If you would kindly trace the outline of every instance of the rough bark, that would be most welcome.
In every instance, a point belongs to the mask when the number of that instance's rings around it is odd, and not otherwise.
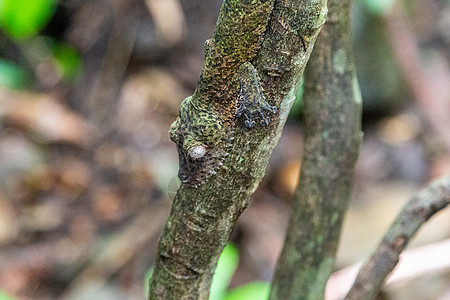
[[[344,300],[355,300],[364,299],[368,300],[375,299],[389,273],[394,269],[398,262],[401,253],[420,227],[424,223],[437,212],[450,205],[450,177],[447,176],[432,183],[409,201],[404,207],[386,233],[381,242],[370,259],[361,269],[352,287]]]
[[[328,18],[316,42],[314,50],[305,72],[304,104],[305,108],[305,146],[300,181],[295,194],[292,214],[283,251],[279,259],[272,287],[270,299],[309,299],[314,300],[323,299],[325,287],[332,270],[343,219],[349,201],[352,179],[362,137],[360,128],[361,120],[361,98],[355,73],[350,32],[350,11],[351,1],[328,0]]]
[[[185,184],[181,185],[174,200],[172,209],[159,243],[156,265],[150,284],[149,299],[208,299],[211,280],[218,258],[226,243],[237,218],[248,205],[251,196],[263,177],[269,157],[278,140],[295,96],[295,87],[302,74],[318,34],[326,16],[326,0],[276,0],[260,48],[251,62],[258,71],[266,96],[272,104],[277,106],[278,111],[268,126],[249,129],[239,124],[233,129],[233,144],[230,148],[221,168],[205,183],[196,188]],[[225,61],[225,65],[217,66],[223,68],[236,67],[233,63],[229,65]],[[209,93],[201,89],[197,89],[196,93]],[[237,34],[231,30],[227,34]],[[203,98],[196,95],[199,102]],[[250,1],[241,0],[244,4]]]

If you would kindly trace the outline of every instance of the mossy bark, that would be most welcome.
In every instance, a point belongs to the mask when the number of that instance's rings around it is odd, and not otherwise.
[[[328,18],[319,36],[305,73],[304,103],[305,107],[305,146],[300,181],[296,190],[292,214],[284,247],[278,263],[272,286],[271,299],[303,299],[316,300],[323,299],[325,287],[332,270],[343,219],[349,201],[352,179],[362,137],[360,128],[361,120],[361,98],[356,78],[352,52],[350,29],[350,1],[330,0],[328,4]]]
[[[223,166],[204,184],[196,188],[183,183],[176,194],[169,218],[163,231],[158,248],[158,255],[154,272],[150,284],[149,299],[208,299],[211,280],[218,258],[226,243],[238,217],[248,205],[251,196],[259,184],[265,172],[269,157],[278,140],[290,109],[295,99],[295,87],[302,74],[320,29],[326,18],[326,0],[277,0],[274,4],[262,41],[252,41],[253,45],[260,42],[260,48],[251,61],[259,73],[267,98],[280,109],[267,127],[255,127],[250,130],[244,126],[236,126],[233,132],[233,144],[229,150],[229,154],[223,162]],[[234,63],[224,62],[219,68],[236,68]],[[239,29],[230,28],[228,35],[239,34]],[[212,91],[197,88],[196,93],[208,94]],[[241,0],[242,4],[252,2],[248,0]],[[203,98],[196,95],[197,100]]]

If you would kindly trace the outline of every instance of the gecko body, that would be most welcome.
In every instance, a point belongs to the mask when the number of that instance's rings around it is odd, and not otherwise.
[[[216,173],[223,163],[233,142],[233,134],[240,118],[244,119],[242,123],[249,129],[254,127],[258,123],[266,127],[270,121],[269,115],[276,112],[276,107],[269,105],[265,98],[257,71],[250,61],[255,56],[260,44],[273,4],[273,0],[224,0],[213,38],[205,43],[205,62],[194,94],[183,101],[180,108],[179,115],[170,128],[170,137],[176,143],[179,156],[179,176],[182,182],[192,187],[198,187],[203,184]]]

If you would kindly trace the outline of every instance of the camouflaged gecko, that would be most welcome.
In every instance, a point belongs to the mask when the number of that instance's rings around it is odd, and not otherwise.
[[[270,121],[269,114],[276,113],[276,107],[268,104],[264,96],[257,71],[249,61],[255,56],[260,44],[273,4],[273,0],[224,0],[213,37],[205,43],[205,62],[194,94],[185,99],[181,105],[178,117],[171,127],[170,132],[170,137],[177,145],[180,166],[179,175],[182,182],[196,188],[205,183],[209,177],[215,174],[223,162],[233,141],[233,133],[238,119],[243,117],[245,126],[250,129],[257,123],[266,127]]]

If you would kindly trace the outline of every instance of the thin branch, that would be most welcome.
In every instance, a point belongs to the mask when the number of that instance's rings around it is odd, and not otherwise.
[[[450,253],[450,239],[409,249],[402,252],[400,261],[386,282],[386,286],[394,285],[400,283],[402,284],[419,277],[423,277],[427,275],[440,273],[450,269],[450,256],[447,254]],[[362,262],[351,265],[334,272],[327,283],[325,300],[336,300],[343,299],[350,289],[358,274],[358,272],[362,265]]]
[[[381,288],[382,285],[388,275],[398,263],[400,254],[420,227],[423,224],[433,215],[450,204],[450,176],[448,176],[436,181],[432,183],[409,201],[391,225],[377,249],[370,259],[361,269],[351,289],[344,300],[374,299]]]

